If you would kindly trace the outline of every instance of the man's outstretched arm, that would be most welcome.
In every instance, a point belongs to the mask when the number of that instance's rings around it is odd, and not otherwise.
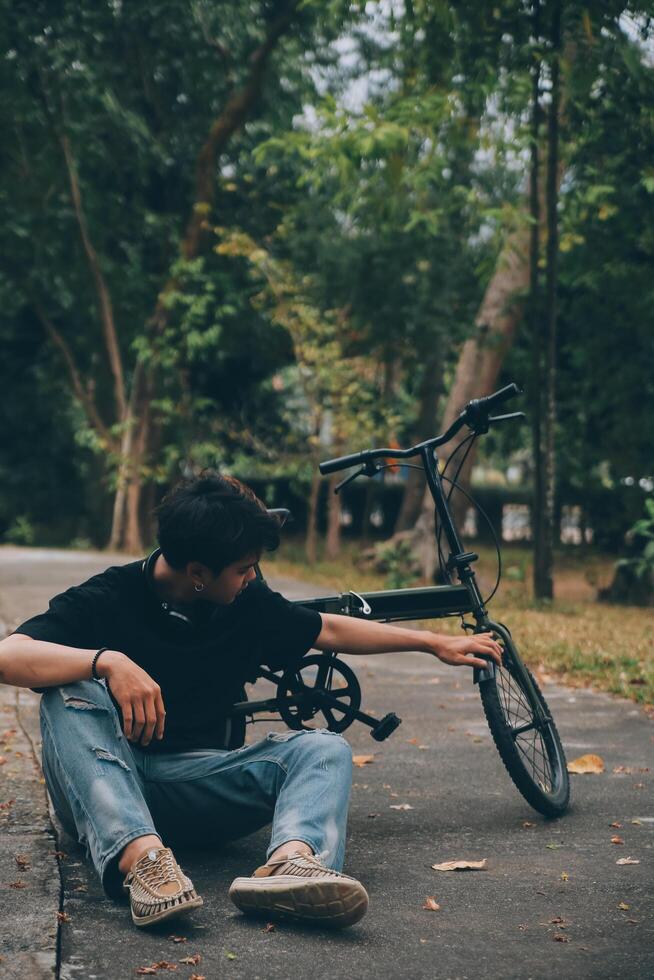
[[[426,631],[403,628],[336,614],[321,614],[323,627],[313,646],[320,650],[335,650],[339,652],[353,654],[373,654],[391,652],[419,651],[429,653],[445,663],[455,666],[460,665],[485,668],[488,663],[473,654],[484,654],[491,657],[496,663],[501,664],[501,647],[490,632],[458,637]]]

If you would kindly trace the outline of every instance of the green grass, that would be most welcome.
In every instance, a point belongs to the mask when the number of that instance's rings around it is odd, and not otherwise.
[[[654,615],[651,609],[602,604],[595,600],[596,588],[609,582],[612,574],[612,559],[605,556],[566,550],[555,558],[555,598],[552,603],[534,602],[531,589],[531,554],[522,548],[503,548],[504,575],[501,586],[490,607],[493,618],[508,624],[525,660],[544,682],[551,674],[573,686],[589,686],[626,697],[645,706],[654,706],[654,654],[652,650]],[[321,559],[311,567],[305,562],[302,542],[290,540],[284,542],[279,552],[263,561],[264,569],[314,583],[328,591],[373,591],[387,587],[384,575],[358,567],[365,545],[347,542],[338,559]],[[495,579],[494,551],[481,547],[478,568],[483,593],[487,594]],[[440,620],[425,624],[438,631],[455,632],[459,629],[458,620]]]

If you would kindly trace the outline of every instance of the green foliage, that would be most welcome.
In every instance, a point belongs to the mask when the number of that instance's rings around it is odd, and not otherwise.
[[[29,520],[25,515],[18,515],[4,533],[4,540],[8,543],[26,546],[30,546],[34,544],[36,540],[35,530]]]
[[[386,573],[384,587],[388,589],[400,589],[409,587],[416,584],[420,576],[420,572],[415,561],[409,542],[401,540],[395,543],[378,547],[377,555],[380,566]]]
[[[142,473],[155,484],[207,464],[254,474],[286,474],[306,486],[320,446],[355,450],[372,441],[408,438],[414,427],[423,375],[438,362],[447,388],[505,236],[519,221],[529,134],[530,66],[548,53],[533,41],[529,9],[508,0],[388,4],[208,0],[93,4],[35,2],[17,5],[4,25],[0,75],[6,94],[0,116],[7,137],[4,158],[0,337],[5,355],[0,387],[6,438],[0,451],[0,532],[22,515],[34,529],[46,526],[54,512],[80,536],[101,541],[110,513],[123,424],[116,415],[114,386],[98,311],[98,288],[80,234],[63,147],[67,138],[88,230],[112,303],[128,391],[139,362],[157,369],[148,405],[157,434]],[[639,44],[652,42],[649,15],[636,3],[565,4],[567,115],[562,138],[567,167],[561,198],[561,480],[589,501],[607,470],[615,487],[623,477],[648,475],[654,369],[652,334],[654,235],[654,102],[652,70]],[[197,157],[220,113],[252,73],[252,57],[278,15],[289,11],[290,19],[268,65],[260,96],[221,154],[214,173],[214,201],[197,200]],[[82,391],[92,394],[108,432],[93,426],[72,389],[65,359],[44,328],[46,314],[78,367]],[[179,255],[191,215],[204,219],[205,245],[191,261]],[[498,461],[527,444],[526,432],[508,432],[487,442]],[[529,371],[528,351],[518,343],[506,373],[523,379]],[[161,330],[151,328],[158,301],[166,314]]]
[[[639,554],[619,561],[616,566],[630,570],[639,581],[654,588],[654,498],[648,498],[645,502],[645,516],[636,522],[630,530],[630,535],[641,549]]]

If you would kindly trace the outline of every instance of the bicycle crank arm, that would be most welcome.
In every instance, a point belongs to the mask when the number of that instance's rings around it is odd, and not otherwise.
[[[250,701],[238,702],[232,706],[230,714],[234,716],[238,716],[257,713],[265,711],[278,712],[278,702],[276,698],[271,698],[266,700],[254,701]]]

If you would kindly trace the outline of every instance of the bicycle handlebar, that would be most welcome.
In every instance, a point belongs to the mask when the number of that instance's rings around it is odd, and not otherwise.
[[[368,461],[371,451],[363,451],[352,454],[319,463],[319,469],[322,475],[326,475],[344,469],[351,467],[360,463],[363,464]]]
[[[459,430],[464,424],[468,424],[471,428],[488,426],[490,412],[522,392],[516,384],[512,383],[485,397],[470,401],[445,433],[405,450],[386,448],[367,450],[321,462],[318,467],[322,475],[327,475],[357,465],[370,468],[375,460],[382,458],[401,459],[417,455],[425,447],[436,447],[447,443]],[[373,470],[367,475],[374,475]]]

